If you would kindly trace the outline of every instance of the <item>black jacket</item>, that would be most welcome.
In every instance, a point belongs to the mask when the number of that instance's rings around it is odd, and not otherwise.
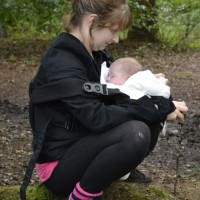
[[[144,121],[148,124],[159,122],[165,119],[167,115],[174,110],[174,106],[170,100],[164,100],[164,98],[160,98],[162,103],[157,111],[153,102],[149,101],[146,96],[138,101],[129,100],[128,96],[122,94],[118,94],[111,96],[107,96],[87,93],[83,89],[84,82],[100,82],[100,68],[103,61],[111,59],[102,51],[93,53],[94,60],[80,41],[71,35],[66,33],[61,33],[41,59],[41,64],[37,73],[30,86],[30,100],[31,104],[30,117],[32,127],[35,133],[40,132],[46,121],[50,118],[51,122],[47,129],[43,147],[38,160],[39,163],[52,161],[61,158],[65,150],[79,138],[86,134],[97,133],[101,133],[114,127],[126,121],[133,119]]]

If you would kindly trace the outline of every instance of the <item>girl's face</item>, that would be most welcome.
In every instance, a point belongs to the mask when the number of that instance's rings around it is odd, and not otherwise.
[[[95,51],[103,50],[104,49],[109,45],[113,43],[118,43],[119,41],[119,30],[117,24],[116,26],[110,27],[98,28],[96,27],[91,30],[92,39],[91,46],[92,50]]]

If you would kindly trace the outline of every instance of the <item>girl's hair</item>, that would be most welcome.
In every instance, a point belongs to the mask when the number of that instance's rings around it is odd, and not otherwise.
[[[63,18],[63,24],[66,31],[69,32],[75,27],[80,26],[85,15],[90,14],[95,14],[99,17],[95,21],[91,28],[94,27],[111,27],[115,25],[118,25],[119,30],[122,31],[127,29],[131,24],[131,14],[129,8],[128,1],[126,0],[71,0],[69,4],[69,11]]]

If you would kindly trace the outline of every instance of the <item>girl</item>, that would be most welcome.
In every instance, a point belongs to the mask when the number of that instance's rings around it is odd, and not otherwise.
[[[131,23],[131,15],[128,4],[126,0],[72,0],[70,13],[65,17],[64,24],[66,32],[60,34],[55,40],[41,60],[41,65],[35,77],[30,86],[30,119],[34,137],[33,144],[36,150],[42,148],[37,161],[36,169],[40,179],[45,185],[49,189],[57,194],[69,196],[69,200],[94,200],[101,199],[103,194],[103,190],[113,182],[129,172],[135,169],[143,160],[148,153],[151,141],[150,133],[150,129],[147,123],[152,125],[152,131],[159,132],[157,127],[160,121],[167,118],[170,113],[174,115],[171,119],[179,118],[183,120],[187,107],[165,100],[165,107],[168,106],[168,111],[162,114],[162,106],[158,105],[157,108],[153,104],[150,111],[134,103],[123,104],[119,106],[115,104],[115,96],[107,96],[88,93],[82,89],[85,82],[100,82],[100,69],[101,65],[105,60],[110,61],[104,50],[108,45],[119,42],[119,32],[128,28]],[[42,147],[39,143],[37,139],[42,133],[46,133]]]

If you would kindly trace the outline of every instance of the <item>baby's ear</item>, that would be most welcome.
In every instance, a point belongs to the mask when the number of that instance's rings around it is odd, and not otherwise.
[[[128,80],[131,76],[132,75],[127,75],[126,80]]]

